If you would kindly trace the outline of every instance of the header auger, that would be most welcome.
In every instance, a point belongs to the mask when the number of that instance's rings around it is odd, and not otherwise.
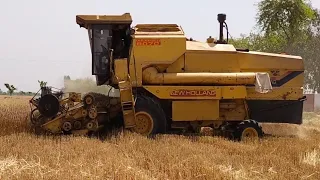
[[[220,24],[220,35],[218,40],[209,37],[207,42],[191,41],[187,39],[182,28],[176,24],[141,24],[131,27],[132,20],[130,13],[121,15],[76,15],[76,21],[79,26],[88,30],[89,39],[92,56],[92,73],[96,78],[96,86],[106,86],[116,88],[120,93],[120,97],[111,97],[107,94],[90,93],[82,96],[77,93],[69,93],[69,97],[65,98],[59,97],[55,94],[44,91],[40,99],[31,101],[41,114],[32,118],[38,128],[53,133],[82,133],[95,132],[115,124],[143,135],[150,135],[183,131],[196,132],[202,127],[210,127],[214,129],[214,134],[225,134],[238,140],[248,137],[262,137],[263,133],[259,123],[264,122],[302,124],[304,66],[302,58],[297,56],[266,53],[239,49],[228,43],[228,31],[226,42],[223,35],[223,27],[227,27],[225,14],[218,14],[218,20]]]
[[[47,134],[85,134],[97,132],[102,126],[108,124],[110,127],[112,121],[109,119],[114,118],[118,115],[119,110],[118,101],[117,103],[118,98],[114,98],[106,95],[92,92],[85,94],[82,98],[80,93],[70,92],[67,97],[63,97],[64,93],[60,91],[56,92],[53,92],[51,87],[41,87],[41,94],[39,98],[35,99],[35,97],[30,100],[32,106],[31,117],[30,117],[33,129],[34,129],[36,134],[46,133]]]

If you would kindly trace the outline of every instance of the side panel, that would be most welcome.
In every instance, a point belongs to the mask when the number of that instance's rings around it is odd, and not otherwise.
[[[128,76],[128,71],[127,66],[128,68],[127,64],[128,66],[127,59],[125,58],[121,59],[115,59],[114,61],[114,65],[115,77],[116,75],[115,79],[123,80],[127,80]]]
[[[302,124],[302,123],[303,101],[295,100],[289,101],[288,99],[287,101],[283,100],[248,100],[247,102],[249,110],[250,118],[255,120],[259,122],[274,123],[283,123]]]
[[[143,86],[146,90],[153,94],[160,99],[214,99],[245,99],[247,96],[247,92],[245,86]]]
[[[185,71],[188,72],[240,72],[240,68],[236,53],[232,52],[228,52],[202,51],[204,52],[198,51],[187,51],[185,57]]]
[[[172,120],[175,121],[190,121],[211,120],[218,120],[219,118],[219,100],[198,100],[194,101],[173,101],[172,104]]]
[[[170,64],[172,63],[185,53],[186,49],[186,41],[185,36],[181,35],[134,35],[133,38],[133,52],[132,54],[136,60],[136,63],[140,64],[144,64],[148,62],[155,64]]]
[[[277,54],[273,54],[256,52],[238,52],[238,57],[241,70],[252,70],[256,69],[275,70],[299,70],[303,71],[304,70],[304,66],[303,61],[301,57],[293,56],[289,56]]]
[[[177,60],[168,66],[166,70],[167,73],[171,73],[175,72],[176,73],[181,72],[185,72],[185,54],[181,56],[180,56]]]
[[[244,99],[236,99],[234,100],[220,100],[220,119],[223,120],[231,120],[236,121],[248,119],[248,110]]]
[[[238,86],[212,86],[214,87],[206,86],[144,86],[145,89],[160,99],[188,100],[199,101],[207,99],[215,100],[219,100],[219,120],[227,120],[234,121],[247,119],[251,118],[260,122],[279,123],[301,124],[302,122],[303,101],[297,100],[302,97],[297,93],[294,92],[286,96],[287,99],[293,99],[291,100],[283,100],[283,94],[288,90],[287,88],[281,89],[273,89],[277,92],[263,94],[257,93],[255,99],[247,98],[247,91],[246,87]],[[177,103],[173,109],[172,115],[174,115],[175,121],[182,121],[182,119],[188,119],[194,122],[195,118],[203,114],[210,116],[201,111],[216,111],[211,108],[205,107],[201,105],[193,106],[193,104],[188,105],[191,101],[182,101],[180,104],[178,100],[173,102]],[[248,107],[249,113],[247,114],[247,109]],[[246,100],[247,104],[243,104]],[[253,87],[252,92],[255,92]]]

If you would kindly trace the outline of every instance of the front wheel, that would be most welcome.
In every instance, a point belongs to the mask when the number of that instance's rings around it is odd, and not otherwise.
[[[133,131],[139,134],[148,136],[166,132],[166,117],[164,112],[161,106],[158,101],[150,97],[142,95],[138,95],[137,98],[135,106],[136,125],[133,129]]]
[[[247,121],[243,121],[238,124],[234,132],[234,138],[239,141],[245,141],[250,139],[253,140],[257,140],[263,137],[263,131],[261,126],[256,121],[252,120],[245,120]]]

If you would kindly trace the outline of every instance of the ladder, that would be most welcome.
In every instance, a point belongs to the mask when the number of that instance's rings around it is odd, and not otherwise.
[[[128,74],[127,79],[128,80],[119,81],[120,98],[122,109],[124,121],[124,124],[125,128],[131,128],[135,126],[135,116],[134,99],[133,95],[131,81],[130,82],[130,77]]]

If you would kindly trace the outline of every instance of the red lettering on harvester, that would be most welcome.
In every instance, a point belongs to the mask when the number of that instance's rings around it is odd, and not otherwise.
[[[216,91],[214,90],[174,90],[170,93],[170,96],[189,97],[192,96],[194,97],[195,96],[205,96],[216,97]]]
[[[157,46],[161,45],[161,40],[159,39],[137,39],[136,42],[136,46]]]

